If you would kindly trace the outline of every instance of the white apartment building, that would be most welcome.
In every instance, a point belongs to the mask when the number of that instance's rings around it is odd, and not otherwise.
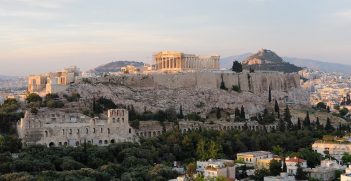
[[[285,161],[287,168],[287,173],[290,175],[296,175],[297,169],[298,169],[298,165],[300,165],[300,167],[304,169],[307,168],[307,161],[299,158],[297,157],[292,157],[294,158],[288,157],[285,160]]]
[[[271,152],[263,151],[252,151],[254,152],[250,152],[238,153],[237,156],[237,160],[241,160],[248,164],[255,166],[256,165],[258,160],[264,159],[273,158],[273,154]]]
[[[290,176],[286,173],[284,173],[286,172],[282,173],[278,176],[268,176],[264,177],[264,181],[295,181],[295,176]]]
[[[211,178],[224,177],[230,179],[235,179],[235,165],[233,160],[222,160],[224,159],[214,160],[210,159],[209,161],[197,161],[197,172],[198,172],[204,175],[205,178]]]
[[[351,166],[350,164],[348,168],[346,168],[345,173],[341,175],[340,181],[351,181]]]

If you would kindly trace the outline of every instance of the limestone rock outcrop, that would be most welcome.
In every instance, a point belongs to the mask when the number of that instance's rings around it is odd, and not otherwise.
[[[268,91],[270,86],[272,91],[272,97],[280,102],[293,101],[298,104],[306,104],[308,101],[308,95],[300,87],[298,74],[285,74],[277,72],[266,73],[262,72],[251,73],[245,72],[241,73],[225,72],[217,72],[195,72],[171,74],[130,75],[118,76],[110,76],[98,78],[92,78],[87,81],[80,81],[69,87],[68,92],[78,92],[83,98],[105,97],[113,100],[116,104],[129,105],[133,105],[136,110],[141,112],[145,109],[153,112],[173,107],[178,111],[181,104],[182,105],[184,114],[193,113],[198,113],[203,116],[207,115],[214,108],[221,108],[229,112],[234,112],[234,109],[243,105],[248,114],[254,114],[263,111],[268,101]],[[240,86],[241,92],[230,90],[234,86]],[[228,90],[222,90],[220,87],[222,80]]]

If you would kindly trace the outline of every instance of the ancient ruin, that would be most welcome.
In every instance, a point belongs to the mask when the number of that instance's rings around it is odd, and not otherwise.
[[[91,118],[79,113],[67,113],[59,111],[47,110],[40,110],[36,116],[28,111],[26,111],[25,116],[18,122],[17,127],[18,134],[24,145],[39,144],[50,146],[78,146],[85,143],[89,143],[95,145],[107,145],[111,143],[124,142],[128,141],[129,142],[137,141],[137,137],[135,135],[135,130],[128,124],[128,111],[124,109],[112,109],[108,111],[107,120],[96,118]]]

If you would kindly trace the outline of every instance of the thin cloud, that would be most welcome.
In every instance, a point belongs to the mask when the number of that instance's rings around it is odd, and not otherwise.
[[[54,0],[56,1],[50,0],[11,0],[9,1],[21,3],[30,6],[43,8],[50,9],[55,9],[60,8],[69,3],[76,1],[77,0]],[[8,1],[10,0],[6,0]]]
[[[57,15],[55,13],[47,12],[27,11],[16,11],[0,10],[0,17],[13,17],[17,18],[34,19],[45,20],[55,18]]]
[[[339,18],[343,18],[346,19],[351,20],[351,10],[347,10],[347,11],[338,12],[333,15],[337,17]]]

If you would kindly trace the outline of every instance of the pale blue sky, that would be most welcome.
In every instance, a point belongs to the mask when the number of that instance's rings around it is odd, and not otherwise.
[[[70,65],[76,65],[85,70],[113,60],[140,60],[151,61],[152,53],[161,50],[177,50],[189,53],[204,54],[218,54],[224,57],[249,52],[255,52],[260,48],[267,48],[275,51],[280,55],[315,59],[340,63],[351,64],[351,0],[122,0],[0,0],[0,74],[19,75],[57,70]]]

